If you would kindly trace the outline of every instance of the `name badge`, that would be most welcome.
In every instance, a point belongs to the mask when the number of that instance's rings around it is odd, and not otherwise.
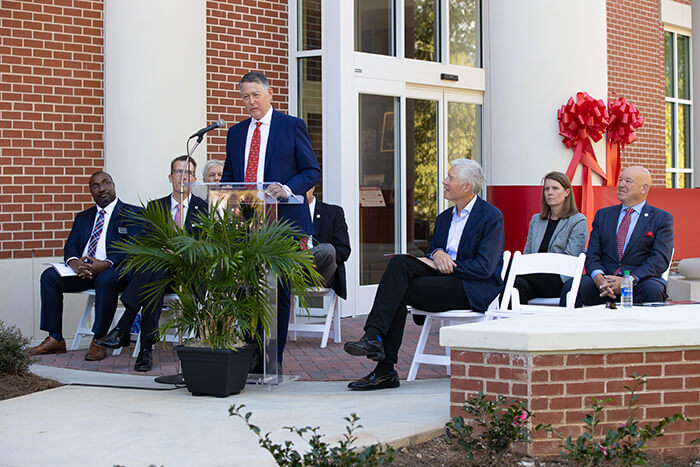
[[[127,228],[125,227],[119,226],[118,229],[118,233],[121,234],[127,234],[128,232]]]

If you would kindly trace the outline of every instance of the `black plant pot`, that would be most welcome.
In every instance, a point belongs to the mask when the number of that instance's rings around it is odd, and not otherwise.
[[[256,344],[248,344],[235,350],[206,348],[182,346],[176,346],[175,349],[182,365],[182,370],[187,388],[193,395],[211,395],[219,397],[225,397],[232,394],[238,394],[244,388]]]

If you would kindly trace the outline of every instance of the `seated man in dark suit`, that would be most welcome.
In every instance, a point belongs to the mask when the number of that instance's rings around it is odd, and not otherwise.
[[[353,355],[365,356],[378,362],[374,371],[367,376],[348,385],[352,390],[370,390],[399,387],[399,378],[393,366],[397,361],[407,314],[407,305],[434,312],[456,309],[471,309],[484,312],[503,287],[501,275],[504,241],[504,221],[500,211],[477,195],[481,190],[484,178],[480,165],[472,160],[458,159],[451,162],[447,177],[442,181],[445,199],[453,202],[454,206],[444,211],[437,217],[432,240],[426,257],[417,258],[409,255],[396,255],[391,260],[379,283],[373,305],[364,327],[365,333],[360,341],[345,343],[345,351]]]
[[[155,281],[164,279],[168,277],[167,271],[157,270],[147,270],[145,271],[136,271],[121,298],[126,310],[116,327],[101,339],[96,340],[97,345],[106,348],[117,348],[128,346],[130,342],[130,330],[135,317],[142,308],[141,347],[135,363],[135,371],[149,371],[152,367],[152,346],[158,339],[157,327],[163,304],[162,295],[155,302],[143,296],[144,287]],[[170,212],[174,225],[183,225],[186,230],[191,231],[193,221],[198,212],[207,213],[207,205],[205,201],[191,194],[188,186],[183,184],[183,177],[186,183],[196,182],[196,162],[190,158],[189,168],[185,170],[187,156],[178,156],[171,163],[171,170],[168,177],[172,187],[172,193],[162,198],[148,202],[160,204],[166,212]]]
[[[314,264],[318,272],[323,276],[325,286],[334,290],[338,296],[345,299],[347,295],[345,264],[351,251],[348,229],[342,207],[322,202],[314,198],[314,186],[306,194],[313,225],[313,234],[309,240],[312,246],[310,250],[314,256]]]
[[[620,293],[622,277],[625,270],[629,270],[634,280],[634,303],[666,301],[666,281],[661,277],[670,264],[673,247],[673,219],[671,214],[645,203],[651,184],[651,174],[643,167],[633,166],[622,171],[617,188],[617,196],[622,204],[597,210],[592,226],[585,265],[587,273],[583,275],[576,302],[576,307],[596,305],[616,300]],[[564,284],[560,303],[564,306],[567,294],[571,287],[572,278]]]
[[[90,178],[89,186],[92,197],[97,205],[77,214],[64,248],[64,261],[76,275],[62,276],[53,268],[46,269],[40,278],[41,301],[41,329],[50,333],[40,345],[29,349],[32,355],[44,354],[66,353],[66,345],[62,332],[63,294],[95,288],[95,317],[92,329],[94,336],[85,359],[91,361],[102,360],[105,356],[105,350],[95,345],[95,340],[106,334],[116,311],[118,295],[127,285],[128,279],[119,277],[119,266],[125,255],[113,247],[116,242],[138,234],[139,229],[130,219],[137,207],[123,203],[116,197],[115,186],[110,175],[102,171],[94,173]]]

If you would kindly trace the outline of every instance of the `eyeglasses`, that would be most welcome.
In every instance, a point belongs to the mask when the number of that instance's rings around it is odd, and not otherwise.
[[[172,169],[172,174],[177,175],[182,175],[184,171],[189,178],[195,176],[195,171],[191,170],[183,171],[185,170],[181,169],[174,169],[173,171]]]

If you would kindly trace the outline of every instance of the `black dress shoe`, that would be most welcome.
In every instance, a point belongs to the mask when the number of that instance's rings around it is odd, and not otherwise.
[[[360,341],[352,342],[347,342],[344,346],[345,352],[356,356],[365,356],[372,360],[379,361],[384,360],[385,354],[383,344],[380,340],[371,340],[365,334]]]
[[[139,371],[144,372],[150,371],[152,368],[152,349],[144,349],[142,348],[139,353],[134,367],[135,371]]]
[[[130,344],[130,333],[123,333],[117,328],[115,328],[106,335],[102,337],[95,340],[95,344],[101,347],[106,348],[115,349],[123,347],[128,347]]]
[[[394,371],[382,376],[376,376],[374,370],[373,372],[361,379],[349,383],[348,388],[352,390],[364,391],[377,390],[389,388],[396,388],[400,386],[398,375],[396,371]]]

